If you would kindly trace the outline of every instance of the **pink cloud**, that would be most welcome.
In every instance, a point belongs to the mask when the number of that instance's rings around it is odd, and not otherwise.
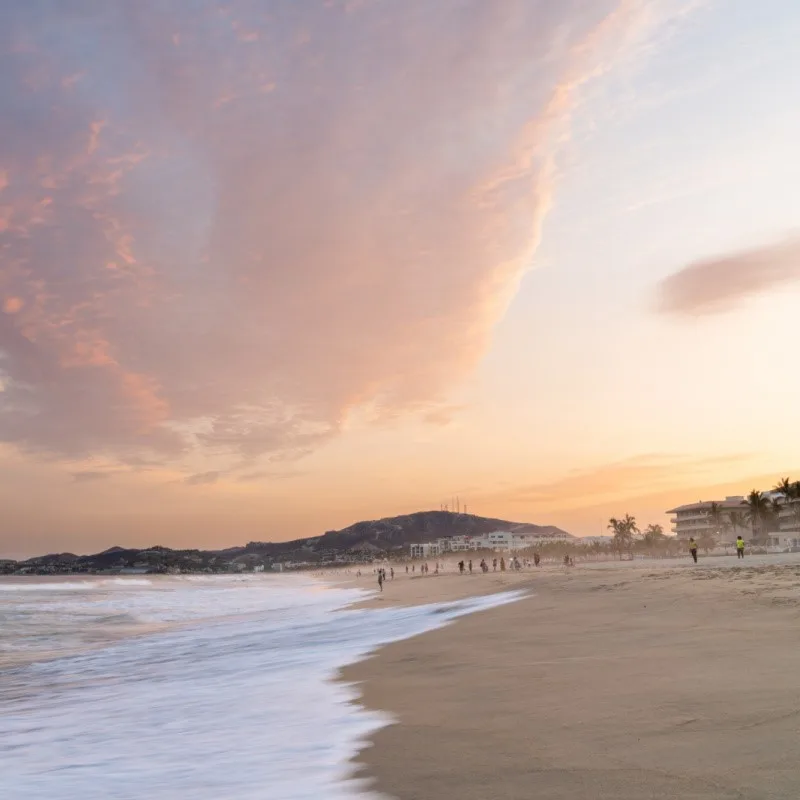
[[[800,239],[791,239],[780,243],[754,248],[696,262],[689,265],[663,280],[659,288],[659,307],[662,312],[672,314],[699,315],[724,312],[730,310],[752,296],[763,293],[792,282],[800,281]]]
[[[522,272],[529,267],[555,184],[555,156],[581,83],[604,69],[637,19],[636,5],[617,0],[586,2],[411,0],[401,3],[291,3],[269,16],[260,1],[201,2],[179,13],[153,0],[44,14],[27,7],[0,13],[0,45],[25,40],[27,48],[0,47],[1,138],[8,177],[1,290],[24,304],[0,318],[0,438],[37,451],[70,455],[100,452],[120,459],[175,458],[190,449],[280,460],[304,455],[338,435],[350,410],[366,404],[381,418],[429,410],[430,422],[447,422],[442,408],[452,387],[474,368]]]
[[[24,307],[24,301],[18,297],[7,297],[3,303],[3,311],[8,314],[16,314]]]

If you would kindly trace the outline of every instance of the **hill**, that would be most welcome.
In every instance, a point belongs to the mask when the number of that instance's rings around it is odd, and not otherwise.
[[[76,556],[70,553],[47,555],[21,562],[4,561],[0,573],[30,573],[45,574],[115,572],[228,572],[262,565],[267,568],[277,561],[305,564],[361,562],[391,554],[399,555],[406,551],[408,543],[427,542],[441,537],[459,535],[479,535],[501,530],[544,536],[558,534],[572,538],[570,534],[554,526],[545,526],[443,511],[425,511],[377,520],[358,522],[343,529],[327,531],[324,535],[285,542],[251,542],[246,545],[216,551],[178,550],[157,546],[141,549],[116,546],[93,555]]]
[[[428,542],[441,537],[457,535],[478,535],[501,530],[544,536],[559,534],[571,537],[568,533],[554,526],[546,526],[444,511],[426,511],[376,520],[359,522],[340,530],[330,530],[321,536],[280,543],[251,542],[244,548],[244,552],[260,552],[308,551],[320,554],[331,554],[355,550],[369,543],[379,551],[388,552],[403,550],[411,542]]]

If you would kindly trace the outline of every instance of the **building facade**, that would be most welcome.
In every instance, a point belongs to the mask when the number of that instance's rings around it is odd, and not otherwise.
[[[411,558],[428,558],[440,555],[442,553],[439,542],[419,543],[409,544]]]
[[[677,507],[666,512],[671,515],[672,531],[679,539],[687,539],[691,536],[697,539],[706,535],[714,536],[722,544],[732,544],[739,534],[748,542],[752,537],[752,527],[747,523],[742,527],[733,527],[729,526],[717,535],[714,524],[709,518],[712,502],[716,502],[725,516],[734,511],[744,515],[746,511],[746,502],[744,496],[730,496],[720,501],[702,501]],[[784,505],[778,516],[778,529],[764,534],[764,541],[768,546],[785,548],[800,547],[800,501],[793,501]],[[775,492],[764,492],[768,500],[780,500],[780,495]]]
[[[715,526],[709,518],[709,513],[714,502],[719,506],[723,513],[732,511],[743,512],[745,499],[743,496],[728,496],[724,500],[716,501],[701,501],[676,507],[667,511],[671,516],[672,531],[679,539],[698,538],[707,535],[715,535]],[[730,528],[721,537],[726,540],[734,541],[739,534],[747,541],[750,537],[750,527],[736,529]]]
[[[415,543],[409,545],[411,558],[427,558],[448,553],[455,553],[482,550],[491,550],[499,552],[507,552],[518,551],[557,541],[568,541],[574,538],[570,534],[564,533],[543,534],[523,533],[518,533],[510,531],[497,531],[474,536],[464,535],[444,537],[429,543]]]

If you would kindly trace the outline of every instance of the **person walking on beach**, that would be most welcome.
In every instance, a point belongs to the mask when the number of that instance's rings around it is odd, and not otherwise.
[[[745,544],[741,534],[737,536],[736,545],[737,555],[737,559],[742,558],[743,560],[744,556]]]
[[[689,551],[693,559],[695,564],[698,562],[697,549],[697,544],[693,537],[690,537],[688,543]]]
[[[506,566],[504,557],[501,557],[500,562],[500,569],[502,573],[506,570]]]
[[[379,588],[382,593],[383,590],[383,585],[384,579],[383,570],[379,570],[378,573],[378,582]]]
[[[473,564],[471,558],[468,562],[468,566],[469,572],[471,575],[473,571]]]
[[[496,558],[494,558],[492,563],[493,571],[496,571],[497,569],[497,563],[498,563]]]
[[[464,575],[465,564],[463,560],[460,560],[458,564],[460,574]]]
[[[540,555],[537,551],[534,554],[534,563],[535,567],[539,567],[540,563]]]
[[[391,569],[390,567],[390,572],[391,580],[394,580],[394,571],[393,566]]]

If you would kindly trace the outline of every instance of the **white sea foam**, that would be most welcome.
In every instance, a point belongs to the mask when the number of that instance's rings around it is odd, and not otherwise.
[[[123,587],[142,586],[152,586],[152,581],[148,579],[125,578],[87,579],[76,581],[42,580],[37,578],[24,578],[10,582],[0,583],[0,591],[14,593],[39,593],[101,590],[105,588],[119,586]]]
[[[52,631],[82,615],[95,630],[108,608],[133,620],[163,619],[178,627],[109,644],[73,656],[40,661],[0,672],[0,769],[4,800],[165,800],[169,798],[260,800],[344,800],[358,795],[361,787],[347,779],[348,762],[364,739],[388,719],[354,704],[355,688],[330,681],[339,667],[359,659],[380,645],[439,627],[456,617],[519,598],[514,592],[435,606],[340,611],[364,593],[286,577],[255,580],[209,579],[201,581],[154,580],[150,586],[134,585],[94,587],[72,598],[42,598],[38,620]],[[32,615],[30,595],[17,597]]]

